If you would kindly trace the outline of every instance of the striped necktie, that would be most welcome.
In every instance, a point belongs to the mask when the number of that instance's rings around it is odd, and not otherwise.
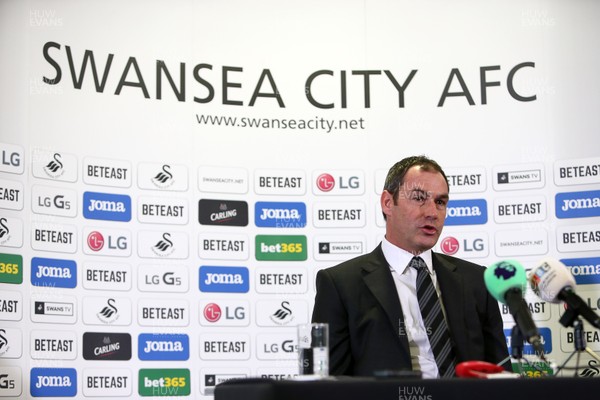
[[[456,361],[452,346],[448,328],[441,308],[441,304],[430,276],[425,263],[421,257],[414,257],[409,264],[409,266],[415,268],[417,272],[416,288],[418,301],[424,325],[428,334],[428,338],[438,367],[440,377],[453,377]]]

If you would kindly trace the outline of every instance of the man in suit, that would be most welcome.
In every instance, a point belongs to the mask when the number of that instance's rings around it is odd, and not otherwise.
[[[454,366],[461,361],[480,360],[496,363],[504,362],[503,367],[511,370],[498,303],[489,295],[483,280],[484,267],[457,258],[435,253],[431,250],[438,240],[444,224],[449,196],[449,186],[445,173],[435,161],[423,156],[413,156],[401,160],[390,169],[380,201],[386,224],[385,239],[371,252],[317,273],[317,291],[312,321],[329,323],[330,339],[330,374],[335,375],[355,375],[370,376],[381,370],[419,370],[424,378],[447,377],[454,376]]]

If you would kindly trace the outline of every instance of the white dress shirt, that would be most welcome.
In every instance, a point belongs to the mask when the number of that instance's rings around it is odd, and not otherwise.
[[[421,371],[423,378],[439,378],[439,372],[426,332],[418,302],[416,288],[417,270],[408,266],[414,255],[393,245],[385,237],[382,241],[383,253],[390,267],[402,309],[404,320],[398,322],[398,333],[407,335],[413,371]],[[432,254],[429,250],[419,255],[424,261],[439,297],[440,293],[439,286],[432,265]]]

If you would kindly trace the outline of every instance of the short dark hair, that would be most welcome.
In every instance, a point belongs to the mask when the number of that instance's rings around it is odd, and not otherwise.
[[[383,190],[385,190],[392,194],[394,203],[396,203],[400,187],[404,182],[404,178],[409,169],[414,166],[420,166],[425,171],[435,171],[440,173],[443,177],[449,189],[448,180],[441,166],[434,160],[429,158],[424,155],[420,155],[418,156],[410,156],[403,159],[394,164],[389,170],[385,180],[385,182]],[[386,215],[384,213],[384,219],[386,219]]]

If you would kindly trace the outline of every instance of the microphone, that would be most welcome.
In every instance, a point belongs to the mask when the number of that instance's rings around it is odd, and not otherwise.
[[[532,318],[528,307],[523,297],[527,284],[526,272],[523,266],[519,262],[511,260],[497,262],[486,268],[484,275],[484,281],[488,290],[493,297],[500,302],[507,305],[522,335],[533,347],[536,352],[543,358],[544,350],[539,331]]]
[[[600,318],[586,303],[582,298],[575,293],[576,282],[569,270],[562,262],[551,258],[544,258],[537,267],[532,270],[529,280],[531,288],[542,300],[553,303],[557,303],[564,302],[574,314],[573,319],[580,315],[596,328],[600,329]]]

